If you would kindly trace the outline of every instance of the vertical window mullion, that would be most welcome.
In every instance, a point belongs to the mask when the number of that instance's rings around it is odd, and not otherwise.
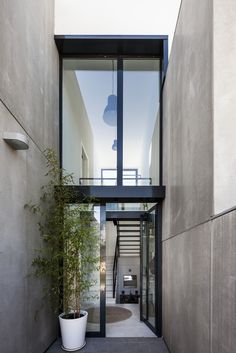
[[[122,186],[123,182],[123,60],[122,58],[118,58],[117,69],[117,184],[118,186]]]

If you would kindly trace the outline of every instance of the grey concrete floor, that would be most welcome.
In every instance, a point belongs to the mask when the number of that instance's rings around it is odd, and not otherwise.
[[[86,353],[147,353],[169,353],[169,352],[163,340],[163,339],[155,337],[155,338],[140,337],[136,338],[130,338],[124,337],[120,338],[112,337],[110,338],[87,338],[86,341],[87,343],[85,347],[77,352]],[[57,340],[46,353],[59,353],[66,352],[61,349],[61,340]]]
[[[106,337],[123,337],[121,338],[127,337],[131,338],[132,337],[136,338],[141,337],[156,337],[155,335],[148,327],[144,322],[140,321],[140,309],[138,304],[114,304],[115,306],[119,306],[128,309],[132,312],[132,316],[128,319],[113,323],[109,324],[106,324]]]

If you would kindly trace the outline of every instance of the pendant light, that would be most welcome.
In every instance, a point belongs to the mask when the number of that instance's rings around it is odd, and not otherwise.
[[[117,139],[115,139],[113,143],[112,148],[113,151],[117,151]]]
[[[112,60],[112,94],[108,96],[108,101],[103,114],[103,119],[106,124],[110,126],[116,126],[117,124],[117,97],[114,93],[114,73],[115,75],[114,68],[114,60]]]

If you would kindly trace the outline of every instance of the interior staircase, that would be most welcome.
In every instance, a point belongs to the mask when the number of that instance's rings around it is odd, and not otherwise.
[[[136,256],[140,256],[140,222],[138,221],[118,221],[117,223],[117,227],[118,251],[119,257],[123,257],[125,256],[129,257]]]
[[[117,279],[118,261],[119,257],[135,257],[140,256],[140,221],[117,221],[117,238],[116,242],[115,253],[113,257],[106,257],[106,298],[107,302],[111,303],[113,298],[114,301],[117,286]]]

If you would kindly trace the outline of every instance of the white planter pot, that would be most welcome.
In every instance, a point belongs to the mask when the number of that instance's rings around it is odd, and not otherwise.
[[[70,351],[75,351],[80,349],[84,347],[86,343],[85,340],[86,329],[88,313],[85,311],[82,311],[81,309],[80,313],[84,316],[79,318],[73,319],[64,319],[63,317],[64,313],[60,314],[59,317],[62,339],[62,346],[63,350]]]

